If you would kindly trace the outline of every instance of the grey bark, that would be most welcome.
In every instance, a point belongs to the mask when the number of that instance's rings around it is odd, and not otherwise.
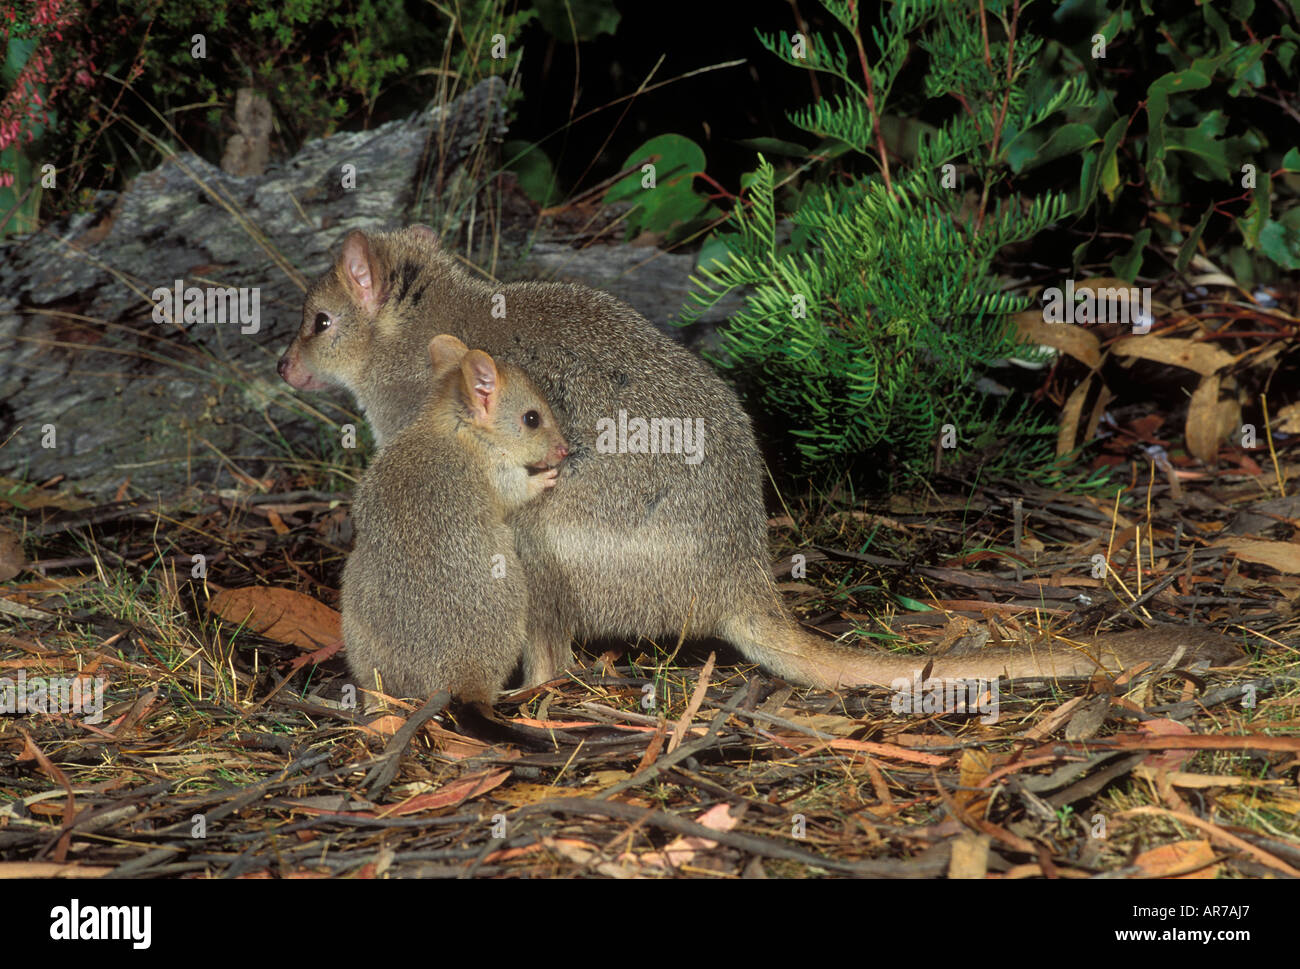
[[[421,185],[479,184],[492,173],[473,166],[482,145],[499,143],[505,131],[501,80],[490,78],[443,108],[432,106],[409,119],[309,142],[293,158],[271,163],[263,175],[230,175],[193,154],[180,154],[133,180],[121,193],[100,192],[90,211],[52,224],[28,237],[0,242],[0,443],[0,474],[40,482],[62,474],[74,488],[106,497],[130,479],[129,492],[173,491],[185,485],[231,487],[238,472],[259,476],[296,454],[328,452],[338,438],[332,422],[359,421],[343,394],[298,395],[276,375],[275,362],[300,322],[303,282],[327,268],[338,241],[351,229],[373,230],[406,224],[422,206]],[[540,238],[501,273],[512,278],[555,276],[609,289],[661,324],[681,306],[694,258],[642,248],[601,245],[579,250]],[[173,290],[178,279],[184,287],[242,287],[257,292],[260,314],[255,330],[236,321],[154,322],[156,289]],[[473,216],[471,209],[448,220],[453,235]],[[355,188],[344,187],[348,164],[355,173]]]

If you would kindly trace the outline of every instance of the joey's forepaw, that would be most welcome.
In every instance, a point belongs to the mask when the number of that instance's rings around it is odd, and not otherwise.
[[[554,486],[559,477],[559,468],[529,468],[526,483],[526,494],[531,498],[536,497]]]

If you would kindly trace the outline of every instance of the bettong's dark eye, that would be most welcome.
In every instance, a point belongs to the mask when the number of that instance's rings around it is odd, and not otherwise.
[[[321,312],[316,315],[314,323],[314,333],[320,334],[330,327],[332,321],[326,313]]]
[[[536,429],[540,427],[542,422],[540,414],[535,410],[530,410],[523,415],[522,419],[525,426],[531,429]]]

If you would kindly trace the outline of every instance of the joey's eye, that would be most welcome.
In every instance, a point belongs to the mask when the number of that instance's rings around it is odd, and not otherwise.
[[[525,427],[532,429],[540,428],[542,421],[540,414],[535,410],[531,410],[523,414],[522,420]]]
[[[329,316],[325,312],[321,312],[316,315],[314,323],[314,333],[319,334],[329,328],[332,322]]]

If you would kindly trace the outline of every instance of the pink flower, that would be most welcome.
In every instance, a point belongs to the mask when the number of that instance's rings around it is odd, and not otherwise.
[[[31,54],[0,104],[0,149],[22,140],[30,144],[36,137],[33,129],[49,124],[49,108],[59,102],[62,93],[72,80],[84,87],[94,87],[93,39],[88,41],[91,49],[72,49],[64,40],[68,28],[78,24],[86,9],[96,5],[96,0],[85,6],[68,3],[64,0],[38,0],[34,3],[7,4],[0,12],[0,50],[10,38],[16,23],[31,29],[22,31],[36,42]],[[23,7],[27,15],[20,21],[18,7]]]
[[[33,14],[32,19],[34,24],[53,24],[59,22],[58,14],[62,5],[62,0],[46,0],[46,2],[38,4]]]

